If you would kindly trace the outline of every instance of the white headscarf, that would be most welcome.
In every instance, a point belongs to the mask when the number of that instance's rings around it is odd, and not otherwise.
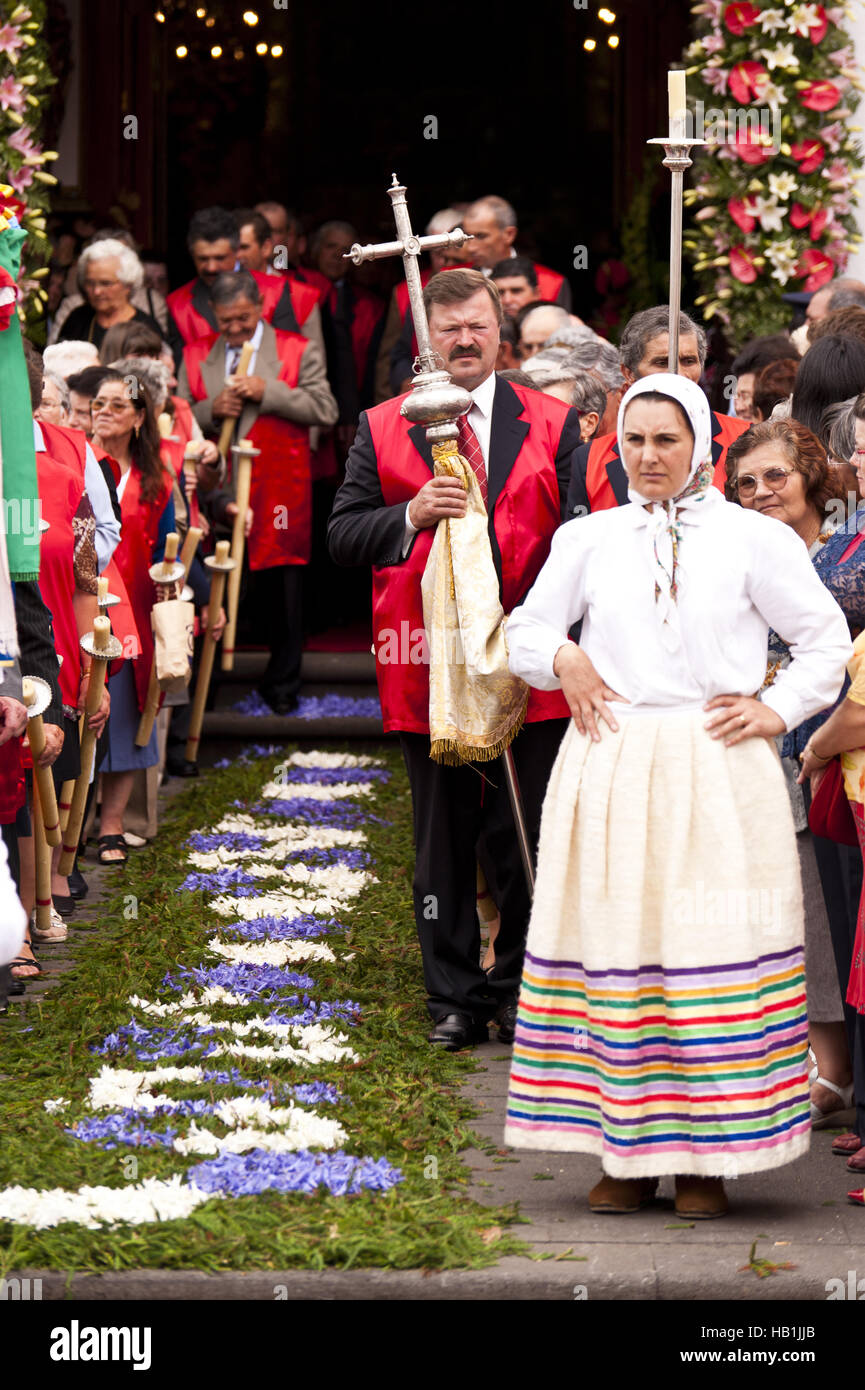
[[[662,641],[668,650],[674,650],[681,641],[676,604],[678,551],[684,524],[700,524],[706,517],[709,504],[722,500],[719,492],[712,487],[712,418],[707,399],[701,388],[689,378],[669,373],[657,373],[641,378],[630,387],[620,404],[617,423],[617,436],[620,456],[624,465],[623,433],[625,412],[634,398],[647,392],[657,392],[675,400],[686,413],[695,438],[689,474],[683,487],[674,498],[659,500],[645,497],[629,484],[628,497],[639,509],[638,525],[644,527],[650,564],[655,578],[656,611],[661,628]]]

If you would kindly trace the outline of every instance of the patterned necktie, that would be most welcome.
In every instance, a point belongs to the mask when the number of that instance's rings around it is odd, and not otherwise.
[[[228,353],[227,370],[226,375],[230,376],[235,374],[239,363],[241,352],[241,347],[228,347]]]
[[[468,413],[460,418],[458,429],[458,445],[460,454],[470,465],[476,476],[484,506],[487,507],[488,485],[487,474],[482,451],[476,435],[468,420]]]

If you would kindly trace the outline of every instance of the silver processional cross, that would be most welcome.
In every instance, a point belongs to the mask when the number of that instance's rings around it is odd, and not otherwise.
[[[422,251],[449,246],[461,247],[471,238],[460,228],[441,234],[418,237],[413,233],[405,196],[406,190],[393,173],[388,193],[392,202],[398,240],[376,245],[353,245],[346,257],[358,266],[366,261],[402,256],[418,348],[411,388],[401,406],[401,415],[425,428],[430,445],[456,439],[458,434],[457,420],[471,409],[472,399],[468,392],[454,383],[431,344],[418,260]],[[516,831],[530,898],[534,887],[534,866],[512,749],[508,748],[501,754]]]

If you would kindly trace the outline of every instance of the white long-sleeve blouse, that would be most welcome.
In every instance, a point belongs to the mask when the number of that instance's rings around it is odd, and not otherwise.
[[[527,598],[507,619],[510,670],[538,689],[553,690],[561,684],[553,672],[553,661],[574,622],[583,619],[580,645],[606,683],[629,701],[632,708],[697,706],[722,693],[755,695],[766,673],[768,628],[773,627],[790,645],[792,660],[761,697],[791,729],[836,700],[853,647],[842,611],[815,572],[803,541],[784,523],[725,501],[715,492],[695,525],[684,513],[678,564],[678,609],[680,640],[672,652],[663,645],[654,596],[654,576],[638,503],[598,512],[562,525],[554,537],[550,554]]]

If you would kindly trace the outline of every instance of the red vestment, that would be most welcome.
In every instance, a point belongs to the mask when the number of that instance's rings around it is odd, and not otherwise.
[[[501,602],[506,614],[524,597],[548,556],[553,535],[560,522],[560,495],[555,459],[568,410],[562,403],[539,392],[511,386],[523,406],[518,420],[530,427],[494,506],[494,530],[501,558]],[[401,563],[373,568],[373,628],[384,729],[428,734],[429,686],[421,582],[435,532],[434,526],[418,532],[408,556]],[[404,395],[378,405],[367,412],[384,505],[407,504],[430,478],[430,468],[409,437],[410,424],[399,414]],[[530,691],[526,722],[569,717],[569,709],[561,692]],[[400,653],[395,661],[392,640],[396,640]],[[385,646],[392,632],[391,649]]]
[[[274,414],[260,414],[249,432],[249,437],[261,453],[252,463],[250,506],[255,517],[247,545],[250,570],[260,570],[288,564],[305,564],[309,562],[311,537],[311,478],[308,428]],[[277,379],[294,388],[298,384],[301,362],[309,342],[300,335],[274,330],[280,369]],[[184,348],[184,357],[190,390],[196,401],[207,399],[207,392],[201,375],[201,366],[218,339],[212,334]]]
[[[188,344],[215,331],[212,326],[193,305],[193,291],[196,283],[195,278],[168,295],[167,303],[184,343]],[[251,272],[260,290],[262,300],[261,317],[270,322],[285,289],[286,281],[284,277],[267,275],[260,272]],[[313,287],[289,278],[289,291],[295,315],[299,326],[303,324],[319,301],[319,295]]]

